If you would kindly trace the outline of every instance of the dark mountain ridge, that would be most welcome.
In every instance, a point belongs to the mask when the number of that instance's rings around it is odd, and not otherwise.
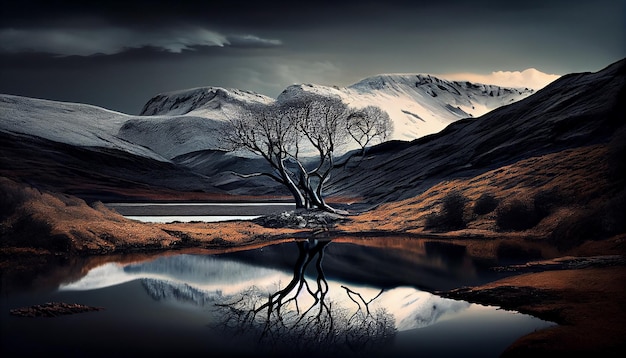
[[[0,130],[0,176],[24,183],[41,190],[48,190],[77,196],[88,201],[98,200],[105,201],[129,198],[141,199],[142,195],[153,192],[158,196],[159,193],[195,191],[199,189],[216,194],[225,194],[220,189],[214,188],[208,178],[173,163],[159,161],[139,156],[120,150],[98,147],[81,147],[26,135],[6,133]]]
[[[554,152],[569,148],[608,142],[613,134],[626,123],[626,62],[626,58],[595,73],[578,73],[564,76],[533,95],[512,104],[501,107],[476,119],[465,119],[452,123],[440,132],[408,142],[390,142],[371,148],[366,157],[362,160],[353,152],[350,160],[343,159],[344,164],[336,173],[326,192],[330,195],[362,197],[372,204],[409,198],[417,195],[438,182],[460,177],[470,177],[522,159]]]

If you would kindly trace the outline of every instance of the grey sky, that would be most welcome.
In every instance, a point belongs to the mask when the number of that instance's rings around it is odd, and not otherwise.
[[[490,73],[494,71],[519,71],[529,68],[552,74],[600,70],[611,63],[626,57],[626,0],[566,1],[462,1],[458,0],[422,1],[319,1],[315,2],[173,1],[131,1],[121,2],[37,1],[4,1],[0,19],[0,93],[5,93],[93,104],[128,113],[137,113],[149,98],[160,92],[210,85],[251,90],[274,97],[290,84],[307,82],[345,86],[377,73]]]

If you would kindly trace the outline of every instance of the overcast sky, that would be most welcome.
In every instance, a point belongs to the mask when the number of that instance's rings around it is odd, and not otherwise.
[[[427,73],[474,80],[519,82],[523,78],[530,84],[553,78],[542,74],[559,75],[575,72],[597,71],[626,56],[626,0],[571,1],[567,0],[495,1],[434,0],[424,1],[348,1],[286,2],[228,0],[198,1],[54,1],[4,0],[0,12],[0,93],[93,104],[131,114],[138,113],[146,101],[158,93],[202,86],[218,86],[245,89],[276,97],[286,86],[296,83],[311,83],[346,86],[378,73]],[[541,71],[519,72],[531,68]]]

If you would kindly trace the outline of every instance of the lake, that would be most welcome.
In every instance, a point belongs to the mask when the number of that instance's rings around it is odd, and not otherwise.
[[[394,357],[433,356],[441,357],[464,356],[496,357],[509,345],[523,335],[555,324],[519,313],[440,297],[430,292],[490,281],[503,274],[491,271],[486,264],[467,255],[461,246],[416,239],[383,238],[365,240],[360,244],[351,242],[304,240],[266,246],[258,249],[219,254],[210,254],[198,251],[165,253],[151,256],[128,256],[89,258],[60,263],[46,272],[35,274],[19,287],[10,287],[3,281],[0,353],[2,357],[47,354],[67,357],[152,355],[216,356],[309,356],[342,357],[377,356]],[[76,303],[105,308],[101,311],[50,318],[27,318],[8,315],[10,309],[52,301]]]
[[[146,202],[144,203],[106,203],[106,206],[115,210],[130,219],[146,222],[163,223],[178,221],[179,222],[190,222],[194,221],[215,222],[233,220],[251,220],[263,215],[278,213],[295,209],[295,204],[280,202],[239,203],[235,202],[224,202],[220,203],[200,202],[162,203]]]

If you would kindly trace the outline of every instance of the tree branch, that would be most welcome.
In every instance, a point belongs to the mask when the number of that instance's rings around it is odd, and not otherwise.
[[[230,173],[234,175],[245,179],[254,177],[265,176],[269,177],[277,182],[281,184],[285,184],[285,182],[279,177],[270,173],[258,172],[256,173],[244,174],[231,171]]]

